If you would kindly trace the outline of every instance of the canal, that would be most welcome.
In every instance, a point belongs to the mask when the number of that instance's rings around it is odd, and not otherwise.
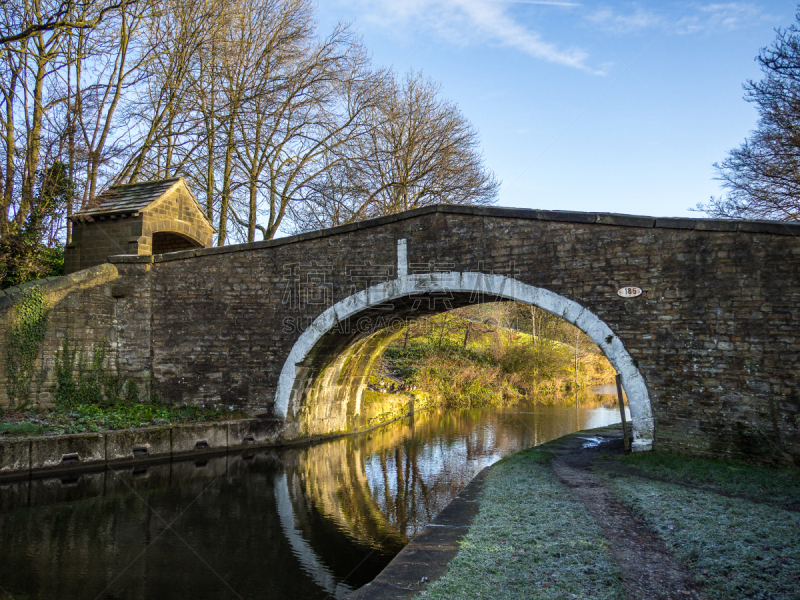
[[[340,598],[373,579],[418,531],[422,529],[480,470],[507,455],[577,430],[619,422],[619,412],[610,396],[591,396],[578,403],[549,405],[528,403],[502,408],[425,412],[368,433],[309,446],[269,449],[84,474],[78,476],[0,483],[0,598],[31,599],[114,599],[151,600]]]

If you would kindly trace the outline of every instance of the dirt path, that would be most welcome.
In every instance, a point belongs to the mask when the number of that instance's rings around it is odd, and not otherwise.
[[[591,452],[559,455],[551,464],[560,481],[571,489],[603,530],[609,542],[610,548],[622,571],[624,587],[630,600],[697,599],[696,587],[691,578],[679,565],[660,539],[651,533],[646,526],[605,488],[597,477],[592,474],[588,468],[597,453]]]

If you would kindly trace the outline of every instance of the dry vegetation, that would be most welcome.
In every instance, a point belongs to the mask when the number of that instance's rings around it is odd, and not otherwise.
[[[451,407],[499,405],[526,397],[576,390],[614,381],[614,370],[596,346],[580,331],[562,320],[536,309],[510,302],[480,305],[457,310],[414,323],[386,351],[370,382],[374,391],[420,389],[438,395],[444,404]]]

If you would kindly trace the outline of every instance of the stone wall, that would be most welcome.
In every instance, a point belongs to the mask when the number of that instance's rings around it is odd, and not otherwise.
[[[32,282],[18,288],[7,288],[0,296],[0,387],[0,409],[10,406],[7,391],[8,328],[16,320],[15,307],[25,296],[27,289],[35,285],[44,291],[49,303],[47,332],[36,367],[37,375],[33,385],[31,402],[43,406],[51,405],[51,389],[54,384],[54,367],[56,352],[60,350],[68,337],[72,346],[77,346],[86,354],[90,353],[96,345],[105,344],[107,351],[107,359],[113,360],[117,353],[117,341],[116,302],[111,293],[113,284],[118,278],[118,270],[112,264],[105,264],[65,276]],[[149,385],[149,369],[139,382]]]
[[[143,226],[141,236],[139,240],[139,254],[153,254],[153,235],[158,232],[169,232],[179,234],[193,242],[192,247],[210,247],[213,239],[213,229],[194,203],[185,190],[177,189],[147,207],[143,212]]]
[[[143,220],[142,216],[125,216],[112,219],[101,219],[73,223],[72,242],[65,247],[65,273],[69,274],[84,269],[106,263],[109,256],[123,254],[139,254],[137,241],[142,234]]]
[[[112,320],[99,313],[100,330],[113,326],[118,360],[125,370],[142,379],[150,377],[155,394],[171,402],[231,406],[257,414],[272,415],[280,373],[301,333],[329,307],[363,289],[397,276],[399,240],[405,240],[407,273],[472,272],[501,274],[572,300],[601,319],[620,340],[645,380],[655,420],[655,447],[718,455],[800,456],[800,391],[796,376],[800,369],[800,274],[796,267],[800,252],[799,226],[790,224],[637,217],[473,207],[433,207],[326,231],[266,242],[188,251],[170,255],[115,258],[119,277],[96,298],[80,294],[90,303],[111,307]],[[359,422],[364,373],[375,348],[365,341],[395,320],[496,298],[431,289],[381,307],[368,307],[326,333],[297,368],[298,386],[286,421],[296,437],[348,430]],[[638,286],[645,292],[637,298],[622,298],[615,292],[625,286]]]
[[[374,225],[340,229],[328,235],[199,252],[193,259],[156,262],[153,267],[153,381],[162,396],[181,402],[209,402],[269,413],[283,363],[303,329],[327,307],[369,284],[395,277],[398,239],[407,239],[408,271],[473,271],[502,273],[569,298],[597,314],[620,338],[646,380],[656,420],[656,446],[712,453],[769,453],[777,449],[799,454],[798,415],[800,400],[794,375],[800,367],[800,282],[795,264],[800,253],[799,238],[769,232],[770,223],[753,232],[754,224],[687,220],[658,220],[590,215],[556,214],[551,216],[497,209],[470,209],[457,212],[431,212]],[[327,372],[328,364],[365,336],[352,329],[329,339],[304,367],[309,388]],[[315,422],[329,420],[332,428],[345,427],[346,403],[341,400],[313,409]],[[408,315],[413,306],[398,303],[382,313],[363,314],[370,319]],[[632,284],[645,290],[639,298],[623,299],[615,291]],[[433,311],[442,310],[445,298],[433,299]],[[449,298],[450,305],[468,303],[470,298]],[[302,403],[289,418],[308,414]]]
[[[84,269],[106,263],[110,256],[127,254],[140,255],[154,254],[153,236],[161,233],[167,236],[155,251],[160,252],[170,252],[192,248],[211,247],[214,230],[190,196],[188,190],[179,187],[137,213],[125,215],[96,215],[92,218],[76,219],[73,224],[72,241],[65,248],[65,273],[69,274]]]

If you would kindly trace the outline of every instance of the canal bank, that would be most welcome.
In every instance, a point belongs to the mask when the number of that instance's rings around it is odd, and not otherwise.
[[[650,453],[623,456],[620,426],[578,432],[509,457],[482,471],[442,513],[403,549],[374,581],[348,597],[353,600],[405,598],[622,598],[797,599],[800,570],[800,470]]]
[[[47,476],[57,473],[99,469],[210,454],[241,451],[254,448],[291,446],[316,443],[349,435],[364,434],[407,417],[416,412],[432,409],[438,405],[437,398],[418,393],[413,395],[394,394],[365,405],[361,420],[349,430],[322,435],[285,437],[287,426],[285,420],[272,418],[249,418],[219,421],[200,421],[98,431],[93,433],[44,435],[24,437],[4,437],[0,432],[0,480],[32,476]]]

